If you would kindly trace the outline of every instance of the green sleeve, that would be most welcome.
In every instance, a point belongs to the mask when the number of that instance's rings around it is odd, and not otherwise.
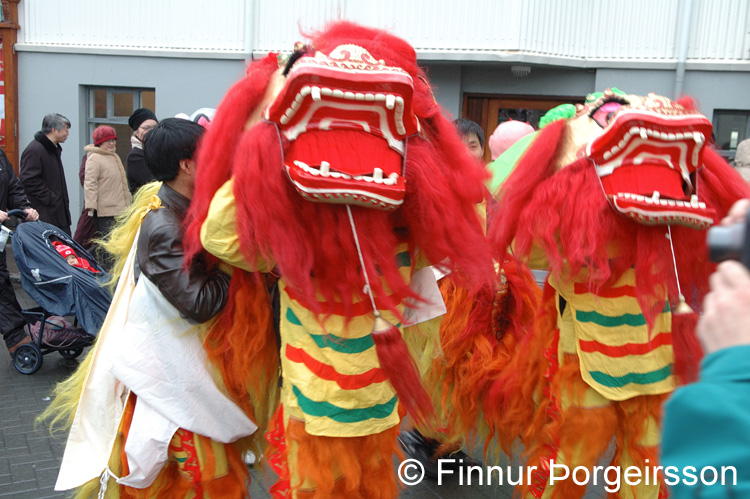
[[[487,187],[492,195],[496,196],[502,184],[513,171],[521,156],[528,148],[538,132],[536,132],[525,136],[520,139],[510,147],[506,151],[487,166],[492,176],[487,183]]]
[[[724,349],[713,353],[705,358],[701,367],[701,376],[698,382],[677,389],[666,403],[663,423],[662,466],[675,466],[679,471],[689,466],[696,468],[698,476],[702,468],[712,466],[721,472],[722,467],[736,467],[737,485],[732,487],[722,486],[718,483],[712,486],[702,485],[699,478],[697,485],[687,485],[682,481],[672,487],[672,497],[676,499],[694,497],[698,485],[704,490],[699,497],[750,497],[750,345]],[[727,480],[731,482],[732,474],[726,473]],[[681,471],[677,476],[684,477]]]

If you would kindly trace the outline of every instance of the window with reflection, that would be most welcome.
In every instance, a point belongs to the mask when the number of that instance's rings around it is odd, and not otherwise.
[[[117,153],[125,166],[126,158],[131,149],[130,139],[133,132],[128,123],[128,119],[135,109],[143,107],[155,110],[155,89],[116,87],[87,87],[88,96],[87,117],[87,134],[85,138],[85,144],[91,143],[91,135],[96,127],[100,125],[110,125],[117,131]]]
[[[738,144],[744,140],[750,137],[750,111],[740,110],[714,110],[713,119],[715,146],[721,153],[726,158],[731,161],[734,157]]]

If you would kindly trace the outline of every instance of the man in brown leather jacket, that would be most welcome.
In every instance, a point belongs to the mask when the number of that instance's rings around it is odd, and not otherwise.
[[[129,290],[128,316],[119,332],[110,330],[99,339],[101,348],[118,350],[108,365],[109,374],[130,392],[120,418],[105,422],[106,431],[113,431],[112,423],[118,424],[118,442],[112,451],[99,493],[103,497],[109,487],[118,487],[120,495],[134,495],[136,488],[143,497],[167,496],[172,497],[238,498],[247,497],[247,471],[235,442],[254,433],[258,426],[216,383],[200,337],[200,329],[189,324],[206,322],[218,313],[228,300],[229,276],[217,270],[209,272],[199,263],[185,269],[182,225],[194,192],[196,163],[193,158],[204,127],[187,120],[165,119],[149,133],[144,144],[146,162],[155,179],[164,182],[150,202],[137,198],[138,208],[131,216],[139,218],[148,206],[136,243],[134,271],[137,285]],[[75,464],[75,456],[83,447],[74,439],[68,442],[71,454],[65,468],[61,467],[61,477]],[[111,409],[106,400],[100,398],[86,403],[108,405],[86,413],[91,417]],[[120,228],[124,233],[137,230],[131,223],[113,229],[115,239]],[[109,361],[95,356],[92,367]],[[92,376],[93,382],[105,387],[110,380],[101,381]],[[81,428],[88,424],[82,415]],[[127,268],[121,276],[130,277]],[[113,307],[119,306],[116,296]]]
[[[228,296],[229,276],[219,271],[208,273],[197,264],[193,265],[189,272],[183,267],[183,236],[182,225],[193,195],[195,183],[196,163],[193,159],[198,141],[204,130],[202,126],[187,120],[172,118],[161,122],[148,134],[144,146],[147,165],[156,180],[164,182],[157,194],[161,201],[161,208],[149,212],[143,221],[138,241],[135,274],[137,280],[141,272],[151,280],[167,300],[186,318],[197,323],[205,322],[218,313],[225,304]]]

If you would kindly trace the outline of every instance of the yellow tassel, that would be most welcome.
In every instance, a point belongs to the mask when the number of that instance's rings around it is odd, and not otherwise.
[[[691,314],[695,312],[687,303],[683,295],[680,293],[678,303],[674,310],[673,314],[676,315]]]

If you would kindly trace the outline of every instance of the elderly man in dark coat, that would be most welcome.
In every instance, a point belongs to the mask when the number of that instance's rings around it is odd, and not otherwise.
[[[0,331],[11,355],[18,346],[29,341],[24,329],[25,322],[10,279],[6,261],[5,242],[0,249]],[[8,219],[7,210],[22,209],[26,212],[26,220],[32,221],[38,219],[38,213],[30,206],[26,196],[4,152],[0,149],[0,224]]]
[[[69,134],[70,120],[59,114],[49,114],[44,117],[41,131],[37,132],[31,142],[22,153],[20,164],[20,173],[19,178],[29,200],[39,213],[40,220],[54,225],[71,235],[71,217],[69,209],[69,198],[61,156],[62,148],[60,144],[66,141]]]

